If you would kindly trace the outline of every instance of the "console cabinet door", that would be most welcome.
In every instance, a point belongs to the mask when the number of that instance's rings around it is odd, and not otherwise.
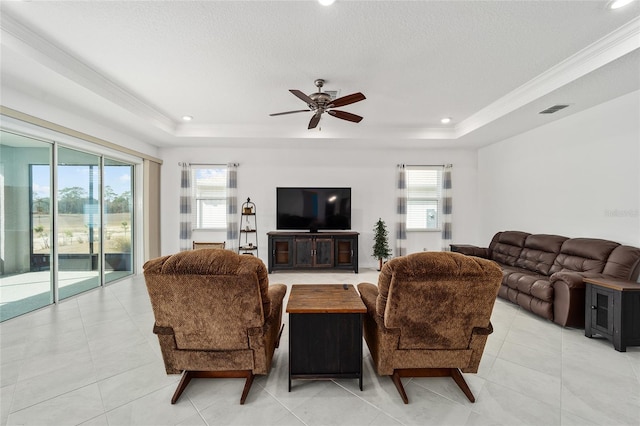
[[[313,267],[313,240],[310,238],[297,238],[294,240],[295,248],[295,256],[294,267]]]
[[[614,308],[613,304],[614,298],[614,292],[610,290],[602,288],[598,286],[592,286],[591,291],[591,328],[596,331],[604,335],[613,336],[614,332],[613,328],[614,324]]]
[[[271,266],[284,268],[289,267],[293,267],[293,240],[290,238],[276,238],[271,239]]]
[[[329,268],[333,266],[333,238],[314,238],[314,267],[322,267]]]
[[[353,238],[335,238],[335,266],[344,267],[352,267],[354,260],[354,242]]]

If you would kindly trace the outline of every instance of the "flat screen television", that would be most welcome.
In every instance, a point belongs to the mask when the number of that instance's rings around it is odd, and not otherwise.
[[[277,187],[276,192],[276,202],[277,230],[307,230],[314,232],[321,230],[346,230],[351,229],[351,188],[307,187]]]

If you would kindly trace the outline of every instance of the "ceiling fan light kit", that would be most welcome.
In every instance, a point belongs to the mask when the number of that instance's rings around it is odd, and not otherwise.
[[[297,89],[291,89],[290,92],[307,104],[308,109],[302,110],[296,110],[270,114],[270,116],[276,116],[302,112],[308,112],[310,111],[314,113],[308,125],[308,130],[317,127],[323,113],[327,112],[331,116],[348,121],[358,123],[364,118],[348,112],[332,109],[337,107],[341,107],[367,99],[363,94],[359,92],[348,95],[332,100],[332,96],[321,90],[326,80],[322,79],[316,79],[314,83],[319,91],[308,95]]]

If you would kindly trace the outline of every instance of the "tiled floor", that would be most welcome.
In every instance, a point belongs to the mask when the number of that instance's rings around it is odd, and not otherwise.
[[[257,378],[243,407],[238,404],[244,381],[240,379],[194,379],[176,405],[168,403],[180,377],[165,374],[156,337],[152,333],[153,316],[142,277],[133,277],[27,315],[0,324],[1,366],[1,425],[340,425],[640,425],[640,347],[630,347],[626,353],[618,353],[606,340],[585,338],[582,330],[564,329],[521,310],[498,298],[492,320],[495,331],[489,338],[479,373],[464,375],[477,399],[475,404],[469,403],[450,378],[403,379],[411,403],[404,406],[390,378],[375,376],[365,344],[364,391],[359,391],[356,380],[322,381],[294,381],[292,393],[287,392],[287,358],[288,336],[286,327],[269,376]],[[359,273],[277,273],[269,276],[272,283],[340,283],[377,282],[377,271],[365,270]]]

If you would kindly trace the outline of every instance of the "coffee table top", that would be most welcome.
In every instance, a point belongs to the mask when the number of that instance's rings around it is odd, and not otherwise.
[[[366,308],[354,286],[350,284],[320,284],[318,285],[294,284],[291,288],[287,305],[286,312],[293,313],[367,313]]]

